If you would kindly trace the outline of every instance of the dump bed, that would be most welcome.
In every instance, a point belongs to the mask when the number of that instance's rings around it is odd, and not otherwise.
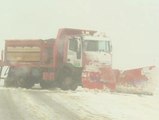
[[[48,54],[48,50],[54,50],[52,49],[47,49],[50,48],[48,47],[53,48],[53,45],[54,39],[46,40],[37,39],[35,40],[6,40],[5,43],[5,56],[4,61],[5,63],[14,65],[17,64],[43,64],[49,56]]]

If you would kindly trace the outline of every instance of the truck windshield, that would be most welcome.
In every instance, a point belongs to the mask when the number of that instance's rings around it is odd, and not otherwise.
[[[110,46],[109,41],[101,41],[89,40],[85,40],[84,43],[84,50],[87,51],[98,51],[109,52],[110,50]]]

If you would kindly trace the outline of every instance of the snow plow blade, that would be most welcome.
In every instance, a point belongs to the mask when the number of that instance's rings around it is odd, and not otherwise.
[[[143,94],[152,95],[156,86],[157,82],[157,80],[154,75],[156,74],[156,67],[154,66],[150,66],[146,67],[140,68],[128,70],[123,71],[115,69],[111,69],[111,67],[106,67],[100,68],[100,70],[95,72],[85,71],[83,71],[82,76],[82,83],[83,87],[90,89],[99,89],[104,90],[102,89],[107,89],[111,91],[118,92],[134,94]]]
[[[105,89],[109,89],[111,91],[115,91],[116,82],[116,78],[115,77],[114,72],[111,67],[107,66],[105,66],[101,68],[97,71],[91,72],[93,71],[83,71],[82,76],[82,81],[83,87],[90,89],[101,89],[101,90]]]
[[[121,71],[115,72],[116,76],[116,91],[119,92],[126,93],[143,94],[151,94],[149,95],[153,94],[155,87],[156,82],[154,76],[154,72],[156,67],[154,66],[150,66],[146,67],[134,69],[123,71]]]

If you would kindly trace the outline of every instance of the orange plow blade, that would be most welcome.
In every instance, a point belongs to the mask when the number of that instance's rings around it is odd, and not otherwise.
[[[83,87],[90,89],[108,89],[111,91],[126,93],[143,94],[145,94],[152,95],[157,84],[158,79],[154,77],[158,74],[154,71],[156,71],[156,67],[154,66],[148,66],[150,67],[146,67],[134,69],[122,71],[120,70],[114,70],[110,68],[112,67],[105,67],[101,68],[97,71],[91,72],[93,71],[83,71],[82,76],[82,81]]]
[[[156,67],[154,66],[148,66],[150,67],[146,67],[134,69],[122,71],[118,72],[118,75],[116,71],[116,91],[119,92],[129,93],[142,94],[153,94],[153,92],[155,88],[156,82],[157,82],[155,78],[154,79],[154,74]]]
[[[97,71],[83,71],[82,76],[82,81],[83,87],[90,89],[108,89],[112,91],[115,91],[116,81],[116,77],[115,79],[114,71],[110,68],[112,67],[104,67],[102,68]]]

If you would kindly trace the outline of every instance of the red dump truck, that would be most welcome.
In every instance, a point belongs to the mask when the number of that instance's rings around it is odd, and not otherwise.
[[[143,72],[144,68],[140,68],[126,71],[114,70],[112,68],[112,47],[110,39],[106,35],[102,33],[98,33],[97,31],[66,28],[61,28],[63,29],[59,29],[56,39],[41,40],[5,40],[5,48],[3,62],[2,66],[9,66],[9,70],[8,75],[4,82],[6,87],[12,87],[10,86],[19,87],[31,88],[35,84],[39,82],[42,88],[55,87],[59,87],[64,90],[69,90],[67,89],[75,90],[78,85],[93,89],[97,88],[100,89],[108,88],[115,91],[117,85],[131,86],[135,86],[142,83],[141,81],[147,82],[149,79]],[[151,67],[146,67],[146,69],[150,70],[154,67],[150,66]]]

